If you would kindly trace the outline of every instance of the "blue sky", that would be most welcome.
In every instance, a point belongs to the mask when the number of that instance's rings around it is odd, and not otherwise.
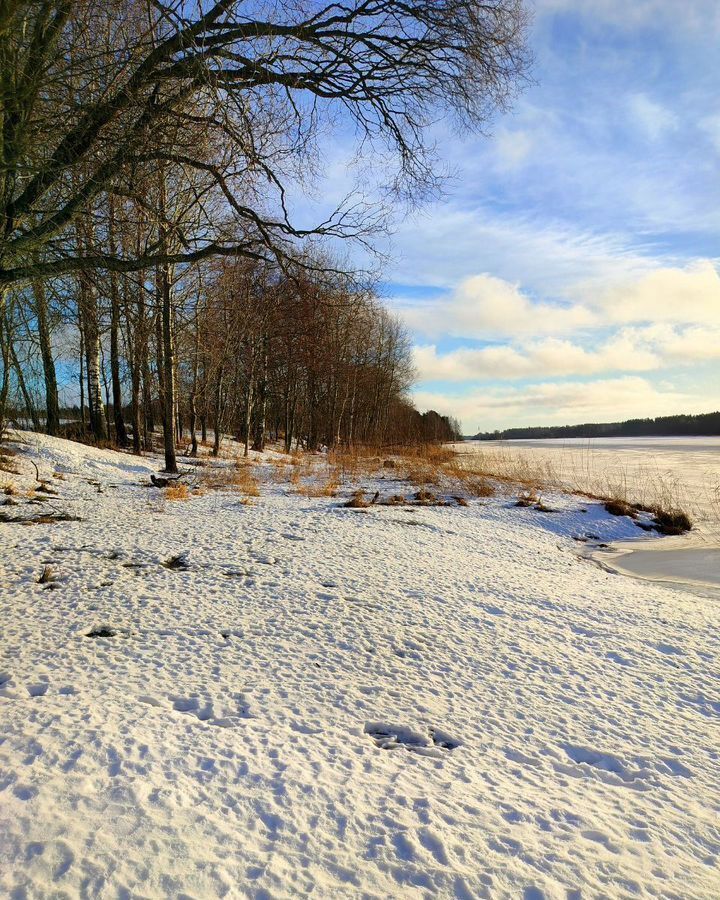
[[[613,420],[720,408],[720,33],[720,3],[710,0],[536,0],[530,39],[535,58],[534,81],[508,113],[492,123],[490,136],[458,136],[439,128],[436,138],[442,159],[455,172],[441,201],[397,222],[381,292],[411,328],[420,380],[414,393],[418,406],[458,415],[466,432],[518,425]]]

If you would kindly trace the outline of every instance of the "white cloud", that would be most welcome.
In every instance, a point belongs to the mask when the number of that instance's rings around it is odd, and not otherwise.
[[[601,293],[596,301],[608,321],[619,322],[670,322],[703,325],[720,325],[720,275],[711,261],[704,260],[692,263],[684,268],[660,268],[630,282],[621,282],[605,293]]]
[[[594,22],[608,23],[623,29],[627,29],[662,23],[676,30],[694,30],[700,28],[706,33],[714,32],[720,29],[720,12],[716,0],[690,0],[680,5],[673,0],[586,0],[535,0],[534,5],[538,15],[568,11],[589,17]]]
[[[586,382],[543,383],[525,387],[479,390],[466,394],[453,395],[420,391],[415,394],[415,401],[421,410],[432,408],[443,414],[453,415],[460,419],[466,433],[516,425],[573,424],[584,422],[614,421],[630,418],[692,412],[705,412],[720,405],[720,391],[711,397],[700,392],[690,393],[669,388],[662,390],[640,376],[627,377]]]
[[[676,130],[679,126],[679,121],[676,115],[664,106],[643,93],[633,93],[628,96],[627,101],[629,114],[632,121],[639,126],[649,139],[654,141],[659,139],[669,132]]]
[[[484,208],[460,209],[452,205],[439,205],[405,220],[395,238],[395,248],[398,258],[393,268],[393,281],[410,285],[434,286],[451,289],[461,280],[486,270],[507,281],[533,285],[534,289],[551,295],[567,297],[581,278],[602,280],[613,277],[636,277],[657,267],[660,263],[637,248],[637,241],[624,235],[591,233],[531,216],[501,215]]]
[[[468,278],[461,283],[449,299],[408,307],[403,310],[403,316],[411,328],[430,337],[442,334],[482,339],[494,337],[528,335],[559,334],[575,331],[595,324],[596,316],[583,306],[552,304],[533,300],[521,291],[519,286],[490,275],[484,274]]]
[[[414,360],[421,381],[475,382],[485,379],[533,379],[600,374],[614,371],[637,372],[657,369],[662,361],[651,348],[639,346],[629,334],[620,334],[595,350],[588,350],[569,341],[551,338],[519,348],[507,345],[478,348],[460,348],[440,355],[434,345],[419,346],[414,349]]]
[[[639,323],[674,323],[678,325],[720,327],[720,275],[711,261],[705,260],[692,263],[684,268],[666,267],[631,277],[618,278],[607,288],[607,278],[594,278],[576,286],[575,291],[582,302],[552,303],[532,298],[517,285],[487,274],[473,276],[462,281],[451,295],[428,302],[395,303],[407,323],[415,332],[436,341],[441,335],[481,340],[567,336],[615,325]],[[552,357],[572,355],[574,351],[566,344],[550,347]]]
[[[624,333],[638,347],[650,348],[666,363],[680,363],[689,364],[711,360],[720,359],[720,327],[706,327],[694,326],[681,329],[664,323],[635,329],[626,329]]]
[[[493,142],[493,147],[496,157],[496,169],[501,172],[513,170],[523,165],[530,155],[534,147],[534,142],[530,133],[526,130],[519,129],[513,130],[506,128],[501,128],[496,133]]]

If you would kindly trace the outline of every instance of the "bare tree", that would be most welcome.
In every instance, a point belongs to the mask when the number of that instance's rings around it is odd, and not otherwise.
[[[448,112],[462,125],[478,126],[508,101],[527,70],[522,0],[350,0],[222,0],[189,4],[183,0],[31,0],[0,4],[0,319],[9,287],[74,274],[79,287],[91,417],[96,436],[103,432],[96,272],[125,273],[189,265],[216,256],[238,256],[287,264],[301,241],[315,235],[367,239],[382,222],[377,209],[354,196],[322,222],[299,225],[290,214],[287,187],[310,167],[319,136],[336,121],[351,120],[360,138],[396,164],[386,179],[395,192],[414,197],[435,184],[434,155],[427,139],[427,126]],[[168,168],[194,194],[193,213],[171,235],[161,226],[148,241],[107,240],[107,233],[92,234],[85,221],[109,198],[127,199],[138,174]],[[165,362],[172,367],[172,320],[163,310]],[[111,352],[113,406],[122,406]],[[166,396],[168,421],[174,398]]]

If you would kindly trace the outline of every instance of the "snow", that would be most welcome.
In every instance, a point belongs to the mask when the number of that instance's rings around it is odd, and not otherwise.
[[[601,495],[624,495],[628,501],[681,509],[690,514],[694,524],[692,532],[659,542],[648,537],[638,541],[637,531],[629,536],[629,540],[616,538],[611,547],[587,554],[607,570],[655,581],[673,584],[679,588],[717,598],[720,594],[720,436],[719,437],[609,438],[491,442],[469,441],[455,446],[463,454],[497,453],[501,464],[519,460],[533,471],[548,469],[555,480],[571,489],[578,489]]]
[[[505,442],[485,441],[467,441],[454,446],[462,453],[499,453],[509,458],[527,459],[534,467],[544,462],[551,466],[561,481],[571,487],[584,487],[600,494],[606,492],[608,486],[627,489],[635,501],[651,503],[658,500],[667,504],[669,498],[701,523],[711,522],[716,526],[720,524],[720,437],[668,437],[523,440]]]
[[[23,489],[34,483],[31,457],[59,495],[0,509],[18,517],[56,508],[82,520],[42,525],[0,524],[0,576],[4,600],[0,673],[0,895],[11,897],[522,897],[526,898],[611,897],[715,898],[720,895],[720,632],[717,600],[609,573],[582,557],[580,537],[609,542],[638,532],[629,519],[607,516],[599,505],[568,496],[545,497],[554,514],[515,507],[506,496],[460,506],[341,508],[354,485],[343,483],[341,498],[307,498],[268,477],[251,505],[234,492],[213,490],[184,502],[167,502],[147,482],[160,463],[34,435],[17,461],[23,475],[0,475]],[[387,475],[361,486],[393,494],[399,487]],[[163,565],[180,555],[187,567]],[[37,583],[46,565],[52,580]]]

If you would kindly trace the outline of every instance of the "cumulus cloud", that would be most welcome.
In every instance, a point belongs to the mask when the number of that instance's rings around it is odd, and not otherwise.
[[[628,334],[620,334],[593,351],[566,340],[551,338],[521,347],[506,345],[477,348],[462,348],[439,354],[435,345],[416,346],[414,350],[414,361],[421,381],[473,382],[485,379],[519,379],[589,375],[618,371],[636,372],[653,370],[661,366],[661,358],[649,347],[643,347]]]
[[[496,337],[527,335],[562,334],[595,324],[597,318],[590,310],[578,305],[566,305],[535,301],[521,291],[519,286],[487,274],[469,277],[461,283],[449,299],[407,308],[402,313],[412,329],[429,336],[442,334],[482,339]]]
[[[524,337],[565,336],[612,326],[646,323],[672,323],[689,326],[720,327],[720,275],[711,261],[706,260],[693,263],[684,268],[663,267],[629,278],[618,279],[609,289],[603,281],[589,281],[577,287],[581,302],[551,303],[533,298],[518,285],[488,274],[477,275],[463,280],[451,294],[431,301],[399,307],[404,319],[416,333],[437,340],[441,335],[478,340],[519,339]],[[577,355],[569,345],[549,348],[552,355]]]
[[[671,387],[663,389],[638,376],[627,376],[621,378],[596,380],[591,382],[542,383],[524,387],[486,389],[455,395],[422,391],[415,392],[415,401],[422,408],[433,408],[444,414],[453,415],[460,419],[467,433],[509,425],[570,424],[582,422],[615,421],[622,418],[704,411],[720,401],[720,396],[710,397],[698,393],[682,392]]]
[[[600,293],[595,302],[609,322],[670,322],[703,325],[720,325],[720,275],[711,261],[704,260],[692,263],[684,268],[659,268],[633,281],[619,283],[605,293]]]

